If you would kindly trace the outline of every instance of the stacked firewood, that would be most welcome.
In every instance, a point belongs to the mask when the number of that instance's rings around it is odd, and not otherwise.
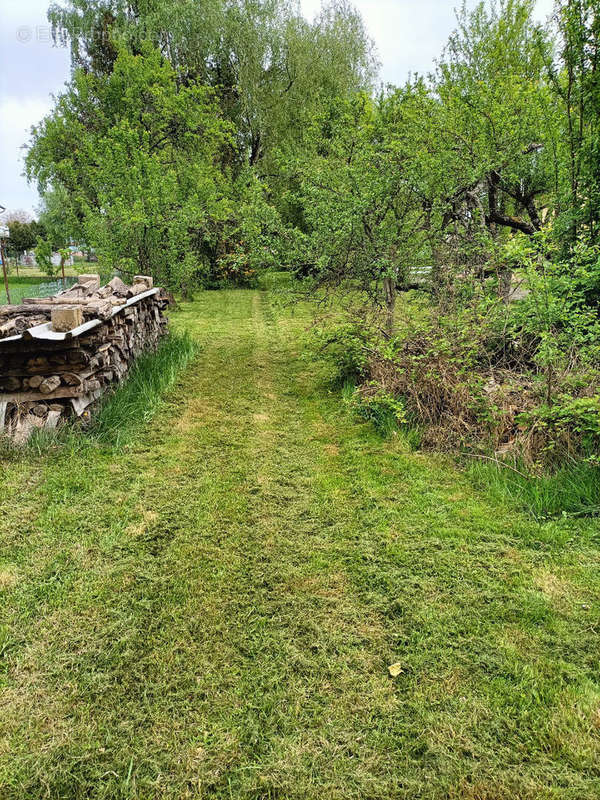
[[[163,313],[168,301],[164,291],[152,288],[152,279],[140,275],[130,287],[116,277],[107,286],[101,287],[98,276],[81,276],[77,285],[50,298],[25,299],[20,306],[0,306],[0,428],[18,440],[24,440],[37,428],[54,428],[70,416],[89,415],[90,407],[108,390],[125,376],[137,356],[156,347],[167,326]]]

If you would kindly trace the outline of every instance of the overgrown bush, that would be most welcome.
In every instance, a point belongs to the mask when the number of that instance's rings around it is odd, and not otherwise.
[[[355,383],[364,381],[369,373],[369,355],[373,341],[374,331],[362,320],[356,321],[349,319],[344,321],[327,319],[320,319],[313,331],[311,354],[320,359],[327,359],[330,367],[330,376],[333,383],[341,386],[348,382]]]
[[[402,398],[393,395],[383,390],[373,381],[365,385],[362,390],[349,384],[346,391],[348,406],[357,416],[372,423],[376,430],[385,437],[390,436],[398,427],[407,423],[408,419],[404,402]],[[372,391],[363,391],[369,387]]]
[[[494,278],[472,282],[473,291],[469,299],[455,293],[453,303],[431,304],[426,314],[421,306],[401,324],[391,339],[380,334],[376,324],[367,325],[354,319],[321,332],[321,341],[337,364],[339,377],[353,377],[359,382],[355,403],[363,416],[373,420],[378,428],[385,427],[394,402],[402,409],[401,421],[418,425],[423,446],[450,451],[470,450],[500,458],[522,459],[533,470],[554,469],[567,459],[594,459],[600,450],[600,331],[597,306],[588,291],[599,257],[588,248],[579,249],[567,263],[548,261],[546,243],[534,240],[518,242],[521,265],[516,278],[524,289],[517,302],[502,302]]]

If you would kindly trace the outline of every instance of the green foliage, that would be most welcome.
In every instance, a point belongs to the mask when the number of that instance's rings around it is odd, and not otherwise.
[[[301,16],[293,0],[209,0],[199,3],[158,0],[133,4],[115,0],[72,0],[52,8],[50,16],[57,36],[63,36],[70,44],[73,64],[96,76],[106,76],[113,70],[122,46],[136,54],[144,43],[150,42],[158,48],[184,82],[213,87],[223,116],[235,131],[235,163],[241,167],[269,160],[275,147],[294,145],[306,121],[325,96],[340,96],[357,89],[369,87],[374,75],[372,48],[360,16],[344,0],[333,0],[325,5],[312,24]]]
[[[218,157],[231,141],[229,126],[221,119],[212,89],[195,85],[179,86],[172,66],[147,44],[138,56],[121,49],[110,74],[99,76],[76,71],[69,91],[59,99],[55,111],[34,131],[34,141],[27,157],[28,172],[39,180],[41,186],[60,185],[73,213],[81,218],[85,239],[94,245],[102,261],[113,268],[153,275],[168,286],[182,286],[201,273],[202,261],[216,244],[216,223],[227,216],[227,177],[217,166]],[[82,119],[91,114],[95,124],[85,124]]]
[[[468,472],[474,483],[499,501],[513,505],[526,511],[536,519],[541,521],[558,517],[595,517],[600,515],[600,469],[597,464],[586,461],[567,461],[551,473],[538,475],[522,471],[527,469],[526,465],[518,464],[520,470],[505,464],[481,460],[469,465]]]
[[[315,359],[327,361],[330,372],[330,378],[334,384],[341,386],[364,379],[367,374],[369,345],[372,338],[372,332],[362,321],[358,323],[351,320],[331,320],[327,319],[313,329],[310,350]]]
[[[234,185],[231,213],[221,235],[222,250],[212,274],[211,285],[216,286],[225,286],[229,284],[239,286],[255,286],[259,276],[269,270],[276,271],[284,259],[285,238],[281,236],[282,224],[279,215],[268,199],[265,186],[251,170],[245,170]]]
[[[596,65],[600,52],[600,30],[597,1],[593,0],[557,0],[553,24],[556,29],[556,57],[548,63],[555,100],[560,111],[556,116],[561,126],[560,169],[560,181],[557,187],[560,205],[557,221],[558,242],[565,254],[582,234],[592,242],[598,241],[600,218],[600,174],[599,165],[600,143],[598,123],[600,108],[600,81]]]
[[[564,395],[555,398],[551,406],[544,404],[530,411],[523,412],[519,418],[520,424],[525,424],[532,435],[541,434],[547,443],[545,449],[552,450],[561,447],[561,455],[568,453],[578,456],[589,454],[592,461],[599,461],[600,445],[600,394],[590,397],[575,397]]]
[[[387,328],[392,329],[396,289],[407,284],[415,267],[426,265],[431,256],[420,220],[422,205],[419,193],[411,122],[420,113],[423,100],[421,86],[414,86],[399,95],[375,103],[367,95],[361,94],[333,103],[315,119],[306,134],[308,147],[302,158],[293,163],[297,178],[296,206],[301,208],[303,230],[298,234],[292,261],[299,275],[312,275],[318,286],[354,288],[388,309]],[[395,115],[390,112],[390,105],[402,105],[402,110]]]
[[[597,247],[598,213],[598,15],[595,0],[558,0],[554,23],[544,28],[533,20],[533,0],[463,3],[457,14],[457,26],[432,73],[373,95],[374,61],[361,19],[345,2],[332,2],[309,24],[290,0],[210,0],[202,4],[156,0],[135,4],[112,0],[73,0],[50,11],[55,33],[70,42],[74,71],[71,83],[52,114],[35,130],[27,170],[46,192],[43,220],[55,249],[74,236],[91,243],[109,268],[154,274],[157,280],[190,296],[197,287],[264,286],[266,272],[290,269],[304,293],[326,305],[331,296],[353,311],[348,324],[329,319],[317,336],[337,380],[358,379],[370,415],[393,415],[395,402],[423,427],[422,443],[443,448],[520,449],[527,463],[550,462],[597,447],[593,405],[600,392],[600,252]],[[413,289],[428,291],[428,308],[411,329],[401,328],[402,307]]]
[[[36,221],[28,222],[24,222],[17,220],[13,220],[8,223],[10,236],[8,240],[8,249],[12,256],[19,256],[25,251],[33,249],[36,245],[39,237],[43,237],[45,232],[43,226]]]
[[[203,5],[159,0],[133,6],[116,0],[74,0],[50,10],[55,36],[70,43],[74,73],[66,93],[59,97],[54,112],[35,129],[27,160],[28,176],[36,179],[48,198],[61,195],[62,222],[51,226],[54,232],[91,243],[106,264],[126,271],[152,274],[161,282],[190,294],[195,286],[251,285],[265,269],[277,265],[279,212],[268,195],[264,174],[272,172],[275,152],[295,150],[302,145],[302,130],[329,100],[370,86],[374,72],[371,46],[359,16],[345,1],[332,0],[310,24],[301,16],[292,0],[211,0]]]
[[[126,444],[156,414],[163,404],[167,392],[181,376],[182,371],[199,351],[197,345],[187,333],[171,333],[160,343],[156,352],[142,355],[134,364],[125,382],[102,405],[98,414],[94,417],[91,428],[86,435],[93,440],[116,447]]]
[[[58,267],[53,264],[52,259],[52,247],[49,241],[44,239],[39,238],[35,250],[35,254],[36,262],[41,271],[51,277],[57,274]]]
[[[376,430],[384,437],[389,437],[401,426],[408,422],[407,413],[403,399],[395,396],[381,388],[374,382],[368,382],[360,388],[353,388],[352,392],[348,398],[348,389],[346,389],[347,403],[352,412],[359,417],[372,423]]]
[[[45,234],[54,250],[58,250],[65,247],[72,240],[78,241],[82,240],[83,236],[81,225],[81,219],[77,216],[72,196],[62,182],[58,182],[58,174],[57,181],[50,187],[47,183],[42,184],[41,203],[39,209],[39,220]],[[67,163],[63,163],[61,168],[68,169]]]

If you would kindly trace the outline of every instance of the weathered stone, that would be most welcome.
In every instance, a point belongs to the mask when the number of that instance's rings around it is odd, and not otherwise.
[[[81,306],[73,306],[66,308],[59,308],[52,310],[51,317],[51,322],[53,330],[57,332],[67,332],[72,330],[83,324],[83,310]]]

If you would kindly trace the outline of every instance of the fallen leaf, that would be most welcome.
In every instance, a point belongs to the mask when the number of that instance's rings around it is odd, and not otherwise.
[[[400,675],[403,671],[402,666],[400,663],[396,663],[391,665],[388,667],[389,672],[392,677],[396,677]]]

